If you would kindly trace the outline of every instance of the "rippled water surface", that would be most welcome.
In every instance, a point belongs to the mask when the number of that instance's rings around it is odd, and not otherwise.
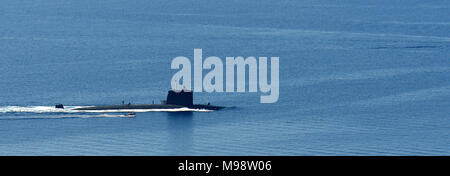
[[[116,0],[105,1],[77,0],[60,1],[54,0],[2,0],[0,9],[0,155],[450,155],[450,2],[434,0],[428,1],[395,0],[367,1],[316,1],[234,0],[222,2],[202,0],[149,1],[139,0],[134,1]],[[124,112],[99,111],[95,112],[83,112],[70,110],[80,106],[120,104],[122,100],[134,103],[149,103],[163,99],[170,88],[170,79],[177,70],[170,70],[171,59],[178,56],[193,57],[193,48],[202,48],[204,56],[217,56],[223,59],[227,56],[280,56],[280,100],[273,104],[259,104],[260,93],[197,93],[194,102],[233,107],[220,111],[180,109],[169,112],[161,110],[137,112],[136,117],[126,116]],[[58,103],[66,105],[68,109],[56,110],[52,106]]]

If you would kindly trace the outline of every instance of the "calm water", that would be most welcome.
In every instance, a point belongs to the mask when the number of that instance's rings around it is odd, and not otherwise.
[[[116,0],[93,2],[89,0],[60,1],[56,0],[3,0],[0,4],[0,155],[450,155],[450,1],[383,0],[371,1],[295,1],[259,0],[251,1],[231,0],[224,2],[203,0],[151,1],[138,0],[134,1]],[[50,107],[57,103],[74,106],[117,104],[123,100],[135,103],[149,103],[163,99],[170,88],[170,79],[177,70],[170,70],[171,59],[177,56],[193,57],[193,48],[203,48],[203,56],[280,56],[280,98],[276,104],[259,104],[259,93],[200,93],[195,95],[194,102],[237,107],[216,112],[139,112],[135,118],[122,117],[123,113],[90,113],[56,112]]]

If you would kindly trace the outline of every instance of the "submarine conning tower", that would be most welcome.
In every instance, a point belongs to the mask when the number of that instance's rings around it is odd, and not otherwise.
[[[192,106],[193,104],[193,92],[188,90],[184,90],[178,91],[170,90],[169,92],[168,90],[167,102],[165,103],[175,105],[189,106]]]

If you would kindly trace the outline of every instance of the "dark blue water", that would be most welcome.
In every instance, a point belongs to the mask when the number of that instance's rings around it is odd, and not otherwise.
[[[289,1],[267,0],[250,1],[232,0],[221,2],[204,0],[150,1],[138,0],[134,1],[118,0],[103,1],[81,0],[58,1],[54,0],[3,0],[0,4],[0,155],[450,155],[450,2],[444,0],[418,1],[406,0],[348,1]],[[50,108],[56,103],[75,106],[118,104],[123,100],[135,103],[149,103],[163,99],[170,88],[170,79],[177,70],[170,70],[171,60],[178,55],[193,58],[193,48],[203,48],[203,56],[276,56],[280,57],[280,98],[276,104],[259,104],[259,93],[195,93],[194,102],[237,107],[213,112],[141,112],[134,118],[123,117],[123,113],[78,113],[56,112]]]

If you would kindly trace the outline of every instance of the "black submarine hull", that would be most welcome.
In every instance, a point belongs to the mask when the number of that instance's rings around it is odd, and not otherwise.
[[[172,109],[185,108],[196,109],[215,110],[219,110],[225,108],[220,106],[213,106],[208,103],[207,105],[203,104],[193,104],[193,92],[191,91],[182,90],[178,92],[171,89],[168,93],[167,98],[165,102],[161,104],[125,104],[117,105],[99,106],[95,106],[79,108],[73,110],[106,110],[139,109]],[[54,107],[59,108],[64,108],[62,104],[59,104]]]
[[[126,104],[127,105],[116,105],[98,106],[94,106],[72,109],[75,110],[114,110],[133,109],[172,109],[185,108],[196,109],[215,110],[219,110],[224,108],[224,107],[208,105],[195,105],[187,106],[179,105],[159,104],[134,104],[130,105]]]

